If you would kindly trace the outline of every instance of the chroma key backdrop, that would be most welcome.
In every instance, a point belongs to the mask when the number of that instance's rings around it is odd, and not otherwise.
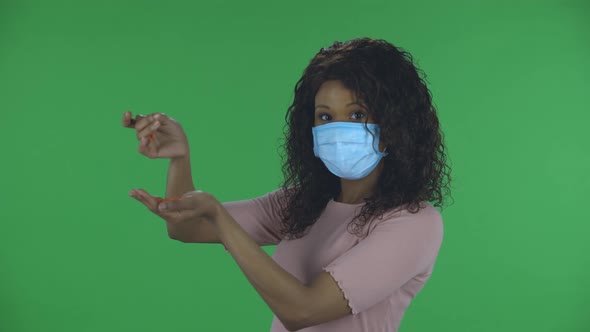
[[[121,126],[123,113],[130,109],[134,116],[163,112],[181,123],[189,139],[194,186],[225,202],[259,197],[278,188],[283,176],[280,168],[286,111],[293,99],[294,86],[315,54],[332,43],[360,37],[384,39],[412,54],[416,65],[423,70],[437,110],[452,172],[451,195],[442,211],[445,235],[431,279],[409,305],[398,330],[403,332],[590,331],[590,220],[589,209],[590,167],[590,4],[587,0],[443,1],[332,1],[131,1],[1,0],[0,9],[0,324],[1,332],[208,331],[269,331],[273,313],[222,244],[183,243],[169,238],[164,221],[127,194],[138,187],[164,198],[169,160],[148,158],[139,153],[135,131]],[[263,246],[271,256],[276,246]]]

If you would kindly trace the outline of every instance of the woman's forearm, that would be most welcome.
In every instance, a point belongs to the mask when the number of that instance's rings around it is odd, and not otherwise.
[[[195,190],[192,177],[189,153],[185,157],[179,158],[174,158],[170,160],[167,179],[166,198],[181,196],[186,193]],[[167,222],[167,231],[170,238],[186,242],[196,242],[200,231],[199,226],[200,223],[196,221],[186,221],[188,222],[178,223]]]
[[[288,272],[263,251],[259,246],[241,227],[221,204],[218,209],[219,212],[214,223],[221,241],[239,266],[246,277],[250,282],[280,321],[291,331],[291,326],[296,326],[303,320],[307,297],[308,287]]]
[[[194,191],[195,189],[193,182],[190,161],[190,155],[188,154],[184,157],[170,159],[167,179],[166,198],[180,196],[187,192]]]

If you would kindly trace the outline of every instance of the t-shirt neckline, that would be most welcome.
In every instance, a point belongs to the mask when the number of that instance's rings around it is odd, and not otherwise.
[[[365,202],[353,204],[344,203],[335,201],[333,198],[330,198],[329,203],[330,203],[334,205],[348,207],[354,208],[352,207],[357,207],[361,206],[365,204]]]

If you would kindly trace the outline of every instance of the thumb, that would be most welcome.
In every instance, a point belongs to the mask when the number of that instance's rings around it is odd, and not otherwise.
[[[190,200],[192,195],[188,193],[178,197],[165,198],[160,201],[160,205],[158,207],[158,211],[163,212],[181,212],[187,210],[193,209],[193,204]]]
[[[137,200],[144,205],[150,210],[156,214],[160,215],[162,213],[158,209],[159,204],[162,199],[158,197],[153,196],[146,191],[142,189],[134,189],[130,191],[129,195]]]
[[[165,211],[170,212],[176,210],[178,210],[178,206],[174,203],[169,203],[172,201],[176,201],[180,200],[184,197],[182,196],[177,196],[179,197],[161,198],[157,198],[157,202],[160,204],[156,208],[161,212]]]
[[[179,200],[183,197],[178,197],[164,198],[156,197],[151,195],[146,191],[142,189],[137,189],[135,190],[131,190],[129,194],[130,196],[135,198],[142,203],[152,212],[167,221],[172,222],[176,222],[180,221],[185,220],[190,217],[192,211],[188,210],[184,210],[182,211],[178,210],[174,211],[174,210],[163,211],[159,209],[159,204],[168,202],[173,201]]]
[[[127,128],[134,129],[138,121],[139,121],[144,118],[146,117],[142,115],[137,115],[134,119],[130,110],[127,110],[123,115],[122,121],[122,125]]]
[[[128,110],[124,112],[122,119],[122,123],[123,127],[130,128],[134,128],[135,126],[136,119],[133,119],[132,114],[133,113],[129,110]]]

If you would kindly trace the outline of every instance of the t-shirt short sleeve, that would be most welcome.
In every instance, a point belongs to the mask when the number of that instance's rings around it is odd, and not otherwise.
[[[435,261],[442,241],[443,231],[441,214],[430,204],[426,209],[414,215],[408,213],[396,218],[383,218],[364,239],[322,269],[330,273],[341,289],[354,315],[359,313],[384,300],[410,280],[416,276],[427,271]]]
[[[279,214],[280,206],[279,200],[284,197],[284,190],[278,189],[262,196],[250,199],[227,202],[222,203],[223,206],[249,236],[259,245],[276,245],[282,240],[282,236],[279,231],[281,218]],[[224,246],[226,252],[229,251]]]

